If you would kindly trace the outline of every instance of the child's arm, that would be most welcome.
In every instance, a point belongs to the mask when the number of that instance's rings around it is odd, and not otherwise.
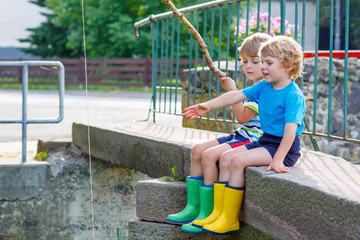
[[[267,170],[266,171],[274,170],[275,172],[280,173],[288,172],[290,170],[283,163],[284,159],[292,145],[294,141],[297,128],[298,124],[294,123],[286,123],[285,126],[284,135],[280,143],[279,147],[272,160]]]
[[[243,103],[241,102],[233,105],[232,104],[232,108],[237,121],[241,124],[243,124],[249,121],[255,116],[256,112],[250,108],[249,107],[245,107]],[[221,79],[220,77],[220,82],[224,89],[228,92],[237,90],[235,81],[229,77],[222,77]]]
[[[206,102],[190,106],[184,109],[185,113],[184,114],[185,117],[192,119],[194,119],[207,113],[210,111],[227,106],[229,106],[238,103],[247,99],[245,95],[240,91],[232,91],[227,93],[226,93],[216,98]]]

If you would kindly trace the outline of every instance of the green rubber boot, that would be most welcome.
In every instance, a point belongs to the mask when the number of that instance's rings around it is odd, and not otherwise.
[[[200,212],[195,221],[197,220],[201,220],[206,218],[212,213],[214,202],[214,186],[212,185],[205,185],[201,184],[199,188],[200,194]],[[203,229],[195,226],[191,223],[182,226],[181,229],[182,231],[192,233],[200,233],[204,232]]]
[[[180,213],[168,215],[167,220],[171,222],[178,223],[187,223],[191,222],[199,215],[200,209],[199,185],[203,184],[203,177],[194,177],[188,176],[187,179],[187,204],[183,211],[180,212]]]

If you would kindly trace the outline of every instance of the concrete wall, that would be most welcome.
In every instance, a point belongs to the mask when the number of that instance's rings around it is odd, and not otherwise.
[[[50,152],[45,164],[41,162],[32,164],[34,166],[8,164],[7,167],[0,163],[0,180],[1,184],[0,195],[0,233],[15,233],[20,239],[33,240],[61,240],[65,239],[84,240],[92,239],[92,224],[91,215],[89,165],[88,157],[83,155],[76,147],[72,146],[66,150]],[[135,202],[135,185],[138,180],[149,179],[147,175],[131,169],[123,168],[92,157],[93,199],[94,203],[95,229],[95,239],[117,239],[116,235],[118,227],[123,237],[128,237],[128,219],[136,217]],[[41,176],[40,180],[34,182],[34,176],[38,176],[37,172]],[[41,144],[45,149],[48,145]],[[11,174],[11,178],[4,179]],[[15,184],[19,187],[14,188]]]

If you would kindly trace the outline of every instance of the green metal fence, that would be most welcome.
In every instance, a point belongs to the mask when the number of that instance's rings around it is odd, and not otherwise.
[[[327,117],[326,128],[319,130],[319,105],[318,92],[319,84],[318,80],[319,46],[320,0],[306,1],[288,1],[282,0],[278,1],[220,0],[197,5],[181,9],[179,9],[198,31],[207,44],[211,58],[217,62],[217,67],[229,72],[229,63],[234,63],[235,70],[231,76],[237,82],[241,69],[236,50],[241,43],[238,37],[244,37],[254,32],[265,31],[272,34],[291,35],[299,42],[305,51],[305,58],[311,57],[314,64],[313,82],[303,77],[298,80],[299,86],[312,89],[313,96],[307,103],[309,111],[305,120],[306,126],[304,133],[310,135],[315,149],[317,149],[317,144],[314,136],[318,136],[360,143],[360,139],[350,136],[348,131],[349,83],[348,69],[349,65],[349,8],[350,0],[343,1],[345,16],[344,29],[341,33],[346,37],[343,51],[344,57],[343,79],[342,106],[333,107],[334,59],[334,41],[338,41],[339,30],[338,25],[339,16],[335,11],[339,6],[339,1],[329,0],[330,21],[329,46],[327,53],[329,57],[328,75]],[[151,28],[142,30],[152,32],[153,71],[153,98],[151,109],[155,122],[155,113],[163,113],[181,115],[181,110],[177,104],[180,92],[186,95],[181,97],[187,99],[184,107],[203,101],[211,99],[211,93],[216,92],[216,96],[222,94],[218,77],[213,87],[214,82],[204,83],[203,78],[206,71],[205,60],[196,41],[187,29],[171,11],[157,15],[153,15],[134,24],[136,36],[139,27],[149,24]],[[194,63],[189,65],[188,82],[181,81],[181,72],[179,72],[179,58],[185,58]],[[342,112],[341,135],[338,130],[334,132],[332,121],[334,111]],[[217,121],[230,121],[235,122],[235,117],[227,117],[226,111],[232,111],[225,108],[222,117],[216,113],[215,117],[205,116]],[[246,87],[248,84],[245,77],[241,86]],[[355,57],[360,57],[360,52],[355,51]],[[275,19],[278,23],[277,28],[273,27]],[[205,88],[206,84],[210,90],[206,93]],[[246,28],[239,28],[245,22]],[[209,80],[214,77],[210,71]],[[200,94],[200,99],[195,98]],[[276,28],[279,32],[273,31]]]

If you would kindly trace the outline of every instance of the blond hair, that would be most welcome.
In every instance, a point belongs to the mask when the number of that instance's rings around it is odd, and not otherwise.
[[[291,69],[288,74],[291,79],[296,79],[301,75],[302,71],[302,64],[303,66],[302,58],[303,52],[300,44],[293,39],[289,37],[285,36],[275,36],[263,44],[260,49],[260,53],[261,57],[267,57],[267,56],[276,58],[280,60],[284,67],[291,66]]]
[[[244,40],[241,45],[238,49],[238,55],[240,59],[242,59],[246,57],[259,57],[259,51],[261,44],[265,42],[271,38],[272,37],[268,34],[264,33],[256,33],[252,35],[244,39]]]

